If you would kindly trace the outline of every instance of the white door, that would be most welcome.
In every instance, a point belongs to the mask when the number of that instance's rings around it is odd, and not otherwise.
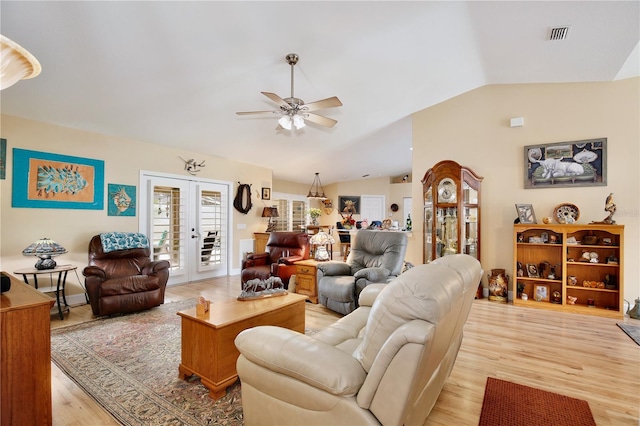
[[[385,215],[385,197],[382,195],[361,195],[361,220],[366,219],[370,225],[374,221],[382,221],[386,218]]]
[[[214,277],[228,275],[230,246],[229,223],[230,213],[229,184],[203,180],[193,180],[189,178],[160,176],[144,173],[141,177],[140,230],[151,237],[154,259],[168,259],[171,264],[169,284],[185,283]]]

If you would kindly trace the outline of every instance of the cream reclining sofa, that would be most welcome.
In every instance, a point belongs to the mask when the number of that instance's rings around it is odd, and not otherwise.
[[[359,300],[359,308],[322,331],[310,336],[274,326],[261,326],[245,330],[237,336],[235,343],[241,354],[237,362],[237,371],[241,381],[245,425],[423,425],[453,367],[462,339],[462,331],[483,273],[480,263],[475,258],[461,254],[447,256],[425,265],[416,266],[387,284],[371,284],[362,291]]]

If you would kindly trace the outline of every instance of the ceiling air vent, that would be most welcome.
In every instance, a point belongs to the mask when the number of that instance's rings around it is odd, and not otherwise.
[[[561,27],[554,27],[550,28],[549,33],[549,40],[552,41],[561,40],[565,40],[568,36],[570,28],[570,26],[563,26]]]

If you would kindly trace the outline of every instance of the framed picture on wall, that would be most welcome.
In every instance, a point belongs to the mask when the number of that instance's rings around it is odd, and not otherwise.
[[[13,176],[12,207],[74,209],[87,209],[100,210],[104,209],[104,161],[100,160],[13,148]]]
[[[340,213],[348,215],[351,214],[360,214],[361,205],[361,200],[360,196],[339,196],[338,199],[339,204],[338,207]]]
[[[6,173],[6,147],[7,143],[6,139],[0,138],[0,179],[5,179]]]
[[[265,200],[270,200],[271,196],[271,189],[267,187],[263,187],[262,190],[262,199]]]
[[[136,186],[119,184],[108,183],[108,216],[136,216]]]
[[[527,146],[524,147],[524,158],[525,188],[575,187],[588,186],[607,186],[607,138],[594,139]]]

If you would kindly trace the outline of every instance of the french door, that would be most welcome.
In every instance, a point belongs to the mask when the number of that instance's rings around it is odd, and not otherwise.
[[[141,172],[140,230],[151,237],[154,259],[166,259],[171,263],[169,285],[228,275],[230,259],[230,218],[229,183],[155,174],[148,172]]]

